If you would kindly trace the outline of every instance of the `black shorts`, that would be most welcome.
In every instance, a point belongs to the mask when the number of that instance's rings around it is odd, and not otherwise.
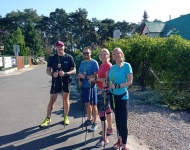
[[[66,80],[64,79],[61,80],[61,78],[56,78],[58,79],[54,78],[52,80],[51,91],[50,89],[50,94],[53,94],[63,92],[69,93],[70,92],[71,84],[72,79],[70,78]]]

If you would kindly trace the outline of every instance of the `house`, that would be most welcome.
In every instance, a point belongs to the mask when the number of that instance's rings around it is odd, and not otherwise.
[[[165,25],[165,23],[161,22],[145,22],[143,25],[142,29],[141,27],[141,35],[147,35],[153,37],[160,36],[160,34],[162,31]]]
[[[171,35],[174,34],[180,35],[181,37],[185,39],[190,40],[190,14],[186,14],[188,15],[181,15],[180,17],[164,22],[145,22],[142,27],[141,31],[141,35],[148,35],[154,37],[158,36],[162,37],[166,37]]]

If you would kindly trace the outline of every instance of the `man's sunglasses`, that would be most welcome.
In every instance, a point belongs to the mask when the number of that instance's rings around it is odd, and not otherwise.
[[[83,52],[83,55],[88,55],[90,53],[88,52]]]

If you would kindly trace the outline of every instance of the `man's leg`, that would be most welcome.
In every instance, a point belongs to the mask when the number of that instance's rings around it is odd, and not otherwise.
[[[63,104],[64,112],[64,116],[68,116],[68,114],[70,107],[69,96],[70,98],[70,93],[63,92]]]
[[[48,126],[48,125],[51,121],[51,113],[54,107],[54,102],[55,104],[58,94],[58,93],[54,94],[50,94],[50,100],[47,107],[47,114],[45,119],[40,125],[41,127],[45,127]]]
[[[93,115],[93,122],[96,123],[97,119],[98,112],[97,105],[93,105],[92,107],[93,113],[92,111]]]
[[[64,116],[64,125],[68,125],[70,122],[68,118],[69,108],[70,110],[70,104],[69,100],[70,96],[70,92],[71,84],[69,83],[63,83],[64,86],[62,87],[63,93],[63,102]]]
[[[50,100],[48,104],[47,111],[47,117],[51,118],[49,117],[51,117],[51,113],[54,107],[54,103],[55,103],[57,99],[58,93],[54,94],[50,94]]]
[[[85,103],[85,104],[87,112],[88,120],[92,120],[92,106],[91,108],[90,102],[89,102]]]
[[[83,124],[83,126],[87,126],[92,124],[92,108],[90,104],[89,99],[90,90],[88,89],[82,88],[83,95],[82,93],[83,98],[83,102],[86,108],[87,118],[87,119]]]

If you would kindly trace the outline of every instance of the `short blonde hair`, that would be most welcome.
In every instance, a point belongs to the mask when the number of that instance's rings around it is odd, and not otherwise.
[[[99,59],[101,60],[100,56],[101,52],[106,52],[109,57],[108,60],[110,60],[110,53],[108,49],[104,48],[102,49],[101,50],[99,54]]]

